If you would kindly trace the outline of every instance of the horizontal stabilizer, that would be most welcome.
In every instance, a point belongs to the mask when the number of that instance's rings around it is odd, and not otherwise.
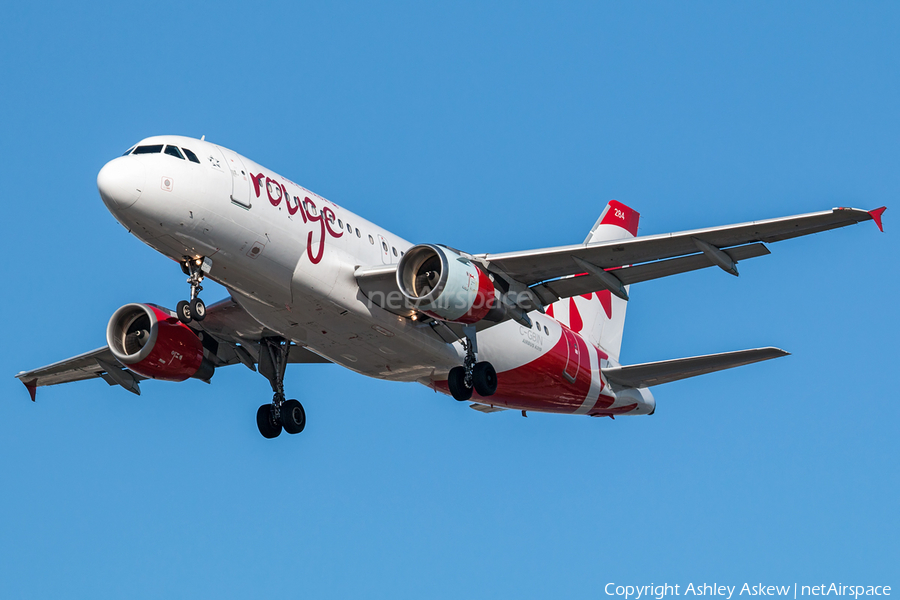
[[[789,353],[779,348],[767,347],[685,358],[603,369],[602,372],[609,382],[623,387],[638,388],[653,386],[753,363],[789,355]]]

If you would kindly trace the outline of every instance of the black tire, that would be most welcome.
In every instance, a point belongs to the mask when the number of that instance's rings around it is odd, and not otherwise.
[[[176,307],[176,313],[177,317],[182,323],[187,324],[191,322],[192,318],[191,314],[191,310],[189,302],[183,300],[179,301]]]
[[[494,394],[496,391],[498,383],[496,372],[490,362],[480,362],[475,364],[473,371],[473,384],[476,392],[482,397],[488,397]]]
[[[265,404],[260,406],[257,412],[257,422],[258,428],[263,437],[268,439],[272,439],[279,436],[282,430],[282,424],[274,419],[273,404]]]
[[[201,321],[205,318],[206,312],[206,308],[204,302],[199,298],[194,298],[190,303],[190,311],[192,319],[197,321]]]
[[[448,386],[452,396],[458,401],[466,401],[472,398],[473,393],[473,389],[465,386],[465,369],[462,367],[455,367],[449,371],[448,380]]]
[[[284,402],[281,408],[281,423],[286,433],[293,434],[298,434],[304,430],[306,422],[306,415],[301,403],[293,398]]]

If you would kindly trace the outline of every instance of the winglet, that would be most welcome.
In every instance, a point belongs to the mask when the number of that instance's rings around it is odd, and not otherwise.
[[[32,402],[34,402],[36,397],[36,387],[37,379],[32,380],[27,382],[23,380],[23,384],[24,384],[28,390],[31,397]]]
[[[882,219],[882,214],[885,212],[886,208],[885,206],[872,210],[867,212],[875,222],[881,232],[883,232]]]

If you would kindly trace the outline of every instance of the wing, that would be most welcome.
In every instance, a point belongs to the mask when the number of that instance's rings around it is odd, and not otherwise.
[[[265,328],[256,321],[232,299],[228,298],[208,307],[205,319],[201,322],[193,322],[189,325],[197,332],[203,344],[205,357],[217,367],[241,363],[254,371],[259,360],[259,341],[265,337],[272,337],[280,335]],[[16,376],[28,389],[34,402],[38,387],[101,377],[110,385],[118,385],[135,394],[140,394],[139,382],[146,379],[123,367],[116,359],[106,345],[95,350],[37,369],[20,372]],[[330,361],[301,346],[295,346],[290,349],[288,363],[329,363]]]
[[[510,253],[467,255],[504,282],[504,292],[509,302],[524,311],[537,310],[560,299],[606,289],[627,300],[626,285],[709,267],[715,265],[734,275],[738,274],[736,266],[739,261],[771,253],[765,244],[873,220],[881,230],[883,207],[870,211],[848,208],[835,208],[829,211],[681,232]],[[410,317],[416,314],[416,308],[405,300],[396,283],[396,265],[378,265],[358,268],[354,274],[361,292],[375,304],[398,315]],[[463,335],[454,324],[429,322],[435,337],[449,343]],[[496,324],[481,321],[477,325],[479,330]]]
[[[649,387],[722,370],[789,355],[786,351],[773,347],[761,348],[670,360],[611,368],[601,369],[608,381],[623,387],[634,388]]]
[[[837,208],[827,211],[732,225],[603,242],[508,253],[475,255],[475,259],[492,271],[527,286],[539,301],[533,303],[547,305],[561,298],[603,289],[608,289],[627,300],[624,286],[630,284],[716,265],[733,274],[737,274],[735,263],[745,259],[770,254],[765,244],[873,220],[881,228],[882,208],[871,211],[848,208]]]
[[[125,370],[117,361],[107,346],[34,370],[22,372],[15,376],[28,388],[32,401],[34,401],[37,387],[100,377],[105,379],[111,385],[117,384],[134,393],[140,394],[138,382],[144,378]]]

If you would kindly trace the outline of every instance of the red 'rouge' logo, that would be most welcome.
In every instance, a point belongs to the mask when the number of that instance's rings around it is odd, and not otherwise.
[[[283,200],[288,213],[292,216],[299,213],[305,223],[319,223],[319,243],[317,251],[313,255],[313,243],[314,237],[312,229],[308,232],[307,241],[307,255],[312,264],[318,264],[321,260],[324,252],[326,231],[331,237],[338,238],[343,235],[343,230],[333,230],[333,223],[335,216],[333,210],[326,206],[319,212],[314,201],[306,196],[302,201],[296,196],[291,196],[283,184],[261,173],[251,174],[257,199],[261,197],[264,188],[269,201],[273,206],[279,206]]]

